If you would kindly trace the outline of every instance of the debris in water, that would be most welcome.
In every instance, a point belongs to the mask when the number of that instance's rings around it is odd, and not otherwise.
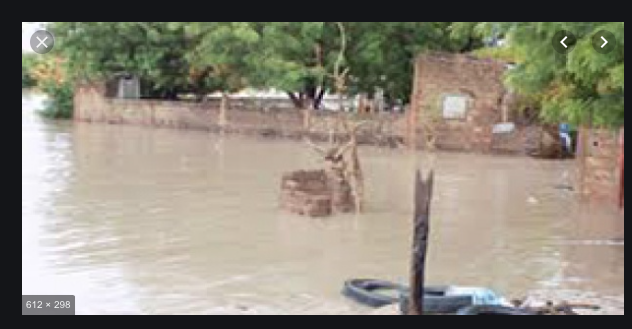
[[[553,187],[556,188],[554,189],[569,191],[574,191],[574,187],[570,185],[564,184],[559,184]]]
[[[514,300],[513,303],[515,307],[536,313],[538,315],[581,315],[575,310],[579,309],[597,311],[602,308],[597,305],[586,303],[570,303],[566,301],[555,303],[552,301],[547,301],[539,300],[529,297],[522,300]]]

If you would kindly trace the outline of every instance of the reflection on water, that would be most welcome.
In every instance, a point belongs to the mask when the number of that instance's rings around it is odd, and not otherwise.
[[[412,180],[417,157],[398,151],[362,148],[369,199],[367,213],[359,216],[348,215],[321,220],[296,217],[277,210],[279,180],[283,171],[319,166],[310,152],[301,144],[288,141],[265,141],[233,136],[224,138],[200,132],[126,126],[43,122],[33,114],[33,96],[23,95],[22,136],[22,187],[23,294],[75,294],[78,314],[228,314],[232,313],[275,314],[349,313],[366,311],[338,295],[343,281],[353,277],[372,277],[405,282],[408,268],[412,203]],[[570,192],[553,187],[567,179],[573,163],[457,154],[440,154],[436,160],[437,176],[428,271],[430,283],[488,286],[514,297],[536,289],[588,291],[602,296],[624,296],[624,230],[621,216],[578,205]]]

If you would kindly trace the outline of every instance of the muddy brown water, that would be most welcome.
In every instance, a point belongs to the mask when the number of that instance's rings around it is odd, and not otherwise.
[[[348,314],[368,312],[365,308],[343,298],[339,292],[345,279],[364,277],[406,282],[409,258],[414,167],[420,163],[430,166],[430,158],[397,150],[361,148],[366,179],[368,201],[366,214],[337,216],[326,219],[311,219],[285,214],[278,210],[279,181],[283,171],[319,167],[316,158],[302,143],[282,140],[264,140],[235,136],[223,137],[203,132],[129,126],[45,121],[36,116],[33,109],[40,105],[41,97],[23,93],[22,129],[22,294],[74,294],[78,314]],[[583,206],[570,191],[554,187],[572,182],[573,162],[445,153],[435,157],[437,179],[432,210],[432,233],[427,274],[429,283],[486,286],[512,298],[534,291],[562,292],[568,296],[589,296],[614,304],[622,314],[624,299],[624,228],[622,216],[612,211]]]

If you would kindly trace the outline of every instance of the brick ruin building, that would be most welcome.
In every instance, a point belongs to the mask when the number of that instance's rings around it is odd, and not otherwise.
[[[462,54],[432,53],[419,56],[416,60],[411,105],[408,115],[407,142],[411,148],[425,148],[429,131],[433,136],[433,142],[435,149],[485,153],[526,154],[535,152],[540,145],[530,145],[540,143],[542,134],[547,132],[545,128],[529,121],[525,115],[512,110],[516,97],[503,86],[503,75],[511,66],[505,62],[489,59],[481,59]],[[431,128],[427,123],[431,120]]]
[[[506,62],[489,59],[482,59],[463,54],[431,53],[420,55],[416,60],[410,110],[408,112],[406,138],[408,146],[412,148],[428,148],[429,132],[432,136],[433,147],[440,150],[450,150],[481,153],[496,153],[539,156],[546,158],[560,157],[555,151],[562,148],[556,125],[548,126],[533,121],[515,109],[515,96],[503,86],[503,74],[512,67]],[[576,187],[577,191],[595,201],[603,201],[623,207],[623,131],[581,128],[578,140],[576,166],[578,173]],[[431,128],[426,122],[431,122]]]

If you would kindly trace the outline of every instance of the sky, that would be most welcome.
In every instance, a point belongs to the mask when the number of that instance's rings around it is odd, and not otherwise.
[[[30,38],[32,34],[38,30],[43,28],[44,24],[44,22],[22,22],[22,51],[25,52],[33,52],[30,46]]]

